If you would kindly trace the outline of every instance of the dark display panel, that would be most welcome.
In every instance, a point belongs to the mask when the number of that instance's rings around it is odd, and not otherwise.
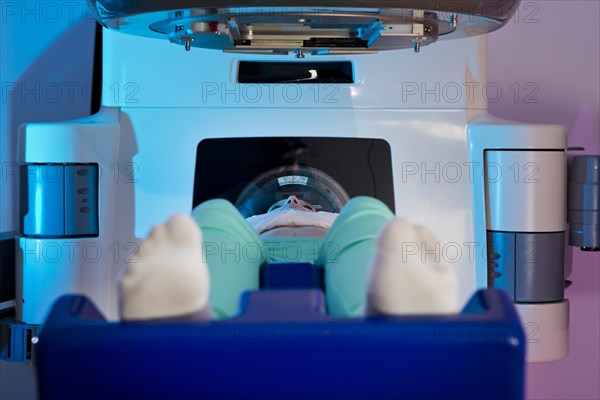
[[[194,187],[193,207],[207,200],[218,198],[223,198],[235,203],[243,189],[255,178],[265,172],[278,167],[293,165],[308,166],[322,171],[335,179],[345,190],[350,197],[367,196],[378,198],[394,211],[393,177],[390,145],[383,139],[312,137],[261,137],[259,138],[235,138],[205,139],[198,144]]]

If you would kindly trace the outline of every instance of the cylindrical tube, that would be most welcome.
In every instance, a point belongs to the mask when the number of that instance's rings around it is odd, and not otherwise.
[[[574,157],[571,162],[569,177],[568,194],[569,245],[580,247],[582,250],[595,251],[600,251],[600,155],[584,155]]]

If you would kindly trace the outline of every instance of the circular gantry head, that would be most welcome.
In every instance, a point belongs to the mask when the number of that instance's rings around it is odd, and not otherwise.
[[[267,0],[207,1],[182,0],[177,2],[166,0],[141,1],[125,0],[98,0],[89,2],[98,21],[107,28],[137,35],[164,38],[189,50],[195,47],[220,50],[230,52],[287,54],[292,53],[302,57],[306,54],[359,54],[406,48],[412,48],[417,52],[423,47],[439,40],[468,37],[487,33],[502,27],[515,13],[519,0],[423,0],[405,1],[401,0],[321,1],[271,1]]]

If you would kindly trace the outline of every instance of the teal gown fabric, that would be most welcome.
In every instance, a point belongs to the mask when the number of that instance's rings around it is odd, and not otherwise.
[[[293,262],[308,261],[324,268],[327,312],[334,316],[352,317],[362,315],[365,305],[368,268],[375,249],[377,236],[394,216],[387,206],[379,200],[368,197],[357,197],[350,200],[344,207],[325,236],[317,238],[294,238],[262,239],[230,202],[222,199],[210,200],[199,205],[192,212],[192,216],[198,224],[203,234],[203,254],[208,267],[211,281],[210,302],[214,317],[226,318],[238,315],[241,293],[259,289],[259,270],[261,265],[270,261],[284,261]]]

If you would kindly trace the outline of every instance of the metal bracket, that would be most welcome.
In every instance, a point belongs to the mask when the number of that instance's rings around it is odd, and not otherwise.
[[[17,322],[12,318],[5,318],[0,320],[0,359],[12,362],[32,362],[35,358],[35,344],[39,341],[38,336],[41,329],[41,325],[34,325]]]

